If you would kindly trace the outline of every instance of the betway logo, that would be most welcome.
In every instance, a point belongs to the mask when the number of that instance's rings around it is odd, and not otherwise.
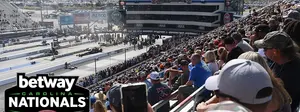
[[[31,77],[29,78],[24,75],[18,75],[18,80],[17,84],[19,88],[28,88],[26,87],[35,88],[62,88],[66,90],[64,91],[70,91],[72,87],[75,83],[77,79],[78,78],[72,77],[49,77],[45,75],[35,77]]]

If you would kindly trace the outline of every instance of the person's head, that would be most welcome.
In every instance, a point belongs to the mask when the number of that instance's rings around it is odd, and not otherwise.
[[[170,62],[166,62],[164,65],[164,69],[167,69],[171,67],[172,66]]]
[[[278,21],[274,19],[270,19],[269,22],[270,31],[274,31],[278,30],[279,26],[279,22]]]
[[[155,84],[160,83],[160,77],[158,72],[154,72],[150,73],[150,75],[151,83]]]
[[[283,31],[287,33],[292,39],[295,43],[297,43],[298,46],[300,46],[300,21],[292,20],[291,21],[287,23],[283,29]]]
[[[231,36],[235,41],[235,43],[240,43],[238,42],[242,41],[242,37],[243,39],[242,35],[238,34],[240,33],[234,32],[236,33],[232,33]]]
[[[142,72],[139,72],[139,76],[140,76],[142,81],[145,80],[146,80],[147,76],[145,72],[144,71],[140,71]]]
[[[214,51],[210,51],[212,50],[208,51],[204,54],[205,60],[206,63],[215,62],[216,61],[216,57]]]
[[[97,99],[95,98],[97,97],[91,96],[90,99],[92,109],[94,106],[93,106],[95,103]]]
[[[247,52],[246,52],[242,54],[237,58],[240,59],[245,59],[253,61],[258,63],[269,72],[270,71],[271,71],[267,63],[266,62],[266,61],[262,56],[255,52],[251,51]]]
[[[219,57],[219,60],[221,60],[225,61],[227,58],[227,54],[228,54],[227,50],[223,47],[219,47],[217,53]]]
[[[225,48],[229,51],[230,51],[237,46],[236,45],[236,44],[233,38],[232,37],[228,37],[224,39]]]
[[[202,53],[202,51],[200,50],[196,50],[195,53],[201,55]]]
[[[277,80],[273,74],[272,70],[269,67],[265,59],[259,54],[255,52],[251,51],[247,52],[246,52],[242,54],[237,58],[240,59],[245,59],[253,61],[258,63],[269,73],[272,83],[274,87],[275,88],[276,88],[283,93],[283,97],[279,97],[281,98],[278,100],[285,101],[291,101],[291,98],[287,91],[286,91],[281,83]],[[279,99],[274,98],[277,100]]]
[[[121,85],[113,85],[115,86],[111,87],[107,94],[109,102],[109,105],[112,111],[113,112],[122,112],[121,101],[121,95],[120,91],[121,89]]]
[[[290,10],[287,15],[286,15],[282,17],[287,19],[288,18],[299,21],[300,19],[300,13],[298,11],[294,10]]]
[[[247,34],[246,33],[244,29],[239,29],[237,30],[239,34],[243,37]]]
[[[194,65],[198,64],[201,60],[201,58],[202,56],[196,53],[191,56],[191,61],[192,65]]]
[[[97,100],[104,101],[107,99],[106,95],[102,93],[104,92],[101,91],[99,92],[94,95]]]
[[[213,48],[214,50],[214,43],[210,42],[209,44],[208,42],[208,49],[212,50]]]
[[[269,34],[270,29],[268,25],[262,24],[255,26],[254,31],[255,34],[253,35],[255,35],[253,39],[250,39],[254,41],[264,38],[264,37],[268,32]]]
[[[102,102],[103,101],[97,100],[94,105],[94,112],[107,112],[107,110]]]
[[[189,62],[185,60],[181,60],[180,63],[180,68],[183,70],[190,70],[188,68]]]
[[[212,76],[207,79],[204,85],[207,90],[215,91],[216,96],[219,98],[220,102],[222,101],[231,100],[239,103],[253,111],[264,111],[272,98],[273,85],[270,77],[267,71],[259,64],[255,62],[249,60],[241,59],[235,59],[230,61],[223,67],[218,75]]]
[[[267,34],[263,39],[255,41],[254,45],[258,47],[259,48],[263,48],[266,56],[271,60],[279,64],[283,64],[297,56],[297,53],[296,48],[293,41],[290,37],[289,35],[284,32],[276,31],[275,31]]]

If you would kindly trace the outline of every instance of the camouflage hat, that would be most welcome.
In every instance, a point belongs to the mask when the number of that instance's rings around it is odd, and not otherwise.
[[[278,31],[274,31],[269,33],[262,39],[258,40],[254,42],[254,45],[259,48],[269,48],[280,49],[294,47],[293,41],[292,40],[289,35],[284,32]]]

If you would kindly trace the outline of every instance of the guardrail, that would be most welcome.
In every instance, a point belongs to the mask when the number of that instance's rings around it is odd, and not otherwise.
[[[3,51],[2,53],[14,52],[15,51],[23,50],[31,48],[43,46],[48,46],[46,45],[32,45],[34,46],[30,46],[19,48],[8,50]]]
[[[96,83],[86,87],[84,87],[90,89],[98,85],[99,84],[108,80],[115,76],[118,76],[124,73],[129,70],[138,66],[145,63],[150,60],[152,59],[148,59],[146,60],[145,60],[141,62],[126,69],[121,71],[122,72],[119,72],[113,75],[101,80],[102,81],[99,81]],[[121,53],[120,52],[116,52],[115,50],[116,55],[117,53]],[[133,49],[133,47],[130,48]],[[109,55],[111,55],[110,53]]]
[[[33,32],[43,33],[48,31],[44,29],[29,29],[25,31],[19,31],[17,32],[13,31],[15,32],[10,32],[0,33],[0,39],[17,38],[15,37],[19,37],[31,35]]]
[[[192,100],[196,100],[194,102],[194,107],[193,105],[192,109],[188,109],[191,110],[193,112],[195,111],[195,106],[197,105],[198,101],[202,100],[203,98],[200,97],[200,94],[204,94],[202,93],[206,90],[204,86],[202,86],[195,91],[189,96],[179,104],[170,111],[171,112],[177,112],[182,111],[182,109],[188,105],[188,104],[192,102]],[[187,110],[183,110],[187,112],[189,111]]]
[[[0,58],[0,62],[14,59],[23,57],[28,56],[35,55],[41,53],[43,53],[50,50],[50,48],[46,48],[41,50],[35,51],[34,51],[26,53],[19,54],[8,57],[2,57]]]

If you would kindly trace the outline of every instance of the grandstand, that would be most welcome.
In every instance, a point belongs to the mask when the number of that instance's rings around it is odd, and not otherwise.
[[[274,12],[274,6],[280,6],[281,10],[288,10],[287,6],[292,5],[287,2],[274,2],[258,10],[257,10],[256,14],[246,16],[240,19],[236,20],[232,22],[227,25],[219,27],[197,38],[190,38],[187,36],[181,36],[180,39],[174,39],[159,47],[163,48],[167,46],[176,45],[161,51],[162,53],[155,54],[154,58],[149,59],[142,62],[125,70],[114,75],[98,83],[88,87],[91,90],[97,91],[102,89],[107,85],[111,84],[111,87],[115,82],[120,83],[126,83],[126,80],[131,80],[132,76],[133,78],[140,77],[139,75],[140,71],[146,71],[146,73],[153,71],[152,67],[159,63],[165,63],[171,57],[172,62],[177,63],[173,60],[179,59],[176,56],[180,55],[181,50],[190,48],[193,50],[197,49],[198,45],[207,47],[212,40],[221,40],[215,38],[220,38],[225,35],[229,37],[231,33],[236,31],[240,28],[246,30],[248,34],[248,32],[253,32],[255,25],[264,24],[269,24],[268,21],[263,21],[268,19],[272,16],[278,16],[278,18],[282,18],[280,12]],[[170,31],[177,29],[176,31],[183,32],[183,30],[178,30],[178,28],[159,27],[160,24],[164,24],[168,24],[169,21],[159,20],[160,19],[154,20],[151,16],[147,16],[147,14],[164,16],[165,15],[173,15],[170,11],[168,13],[163,11],[162,8],[156,11],[150,11],[146,8],[152,9],[150,8],[154,6],[159,5],[173,4],[171,3],[165,3],[153,4],[148,1],[141,3],[140,0],[132,0],[131,3],[127,1],[126,3],[127,15],[127,19],[133,19],[131,20],[127,20],[127,27],[130,30],[161,30],[166,29]],[[178,94],[178,90],[176,90],[168,97],[158,102],[152,106],[153,110],[156,111],[169,102],[171,108],[170,112],[195,112],[197,106],[200,102],[205,101],[203,95],[205,88],[203,85],[191,94],[184,100],[182,102],[178,102],[176,98]],[[177,20],[176,24],[185,24],[185,23],[178,21]],[[148,23],[153,25],[153,27],[146,27]],[[164,72],[165,69],[161,68],[157,71]],[[151,22],[148,20],[143,20],[146,18],[151,18]],[[172,8],[172,10],[177,10],[180,8]],[[134,9],[127,8],[130,6]],[[140,4],[141,8],[136,4]],[[144,5],[149,5],[146,7],[142,6]],[[126,71],[130,75],[126,75]],[[200,49],[206,51],[206,49]],[[138,83],[141,80],[137,80]],[[172,58],[174,55],[175,59]],[[131,26],[128,24],[132,24]],[[167,25],[160,25],[165,26]]]
[[[224,0],[207,0],[204,2],[201,0],[179,0],[174,1],[162,0],[124,0],[125,4],[126,16],[126,28],[129,32],[133,31],[134,32],[152,32],[170,34],[182,34],[186,32],[199,33],[207,32],[212,30],[219,26],[220,26],[221,16],[219,12],[224,10]]]
[[[1,32],[5,32],[14,31],[32,28],[37,28],[38,26],[39,25],[25,15],[23,13],[15,4],[8,3],[10,2],[6,0],[0,0],[0,28]]]

